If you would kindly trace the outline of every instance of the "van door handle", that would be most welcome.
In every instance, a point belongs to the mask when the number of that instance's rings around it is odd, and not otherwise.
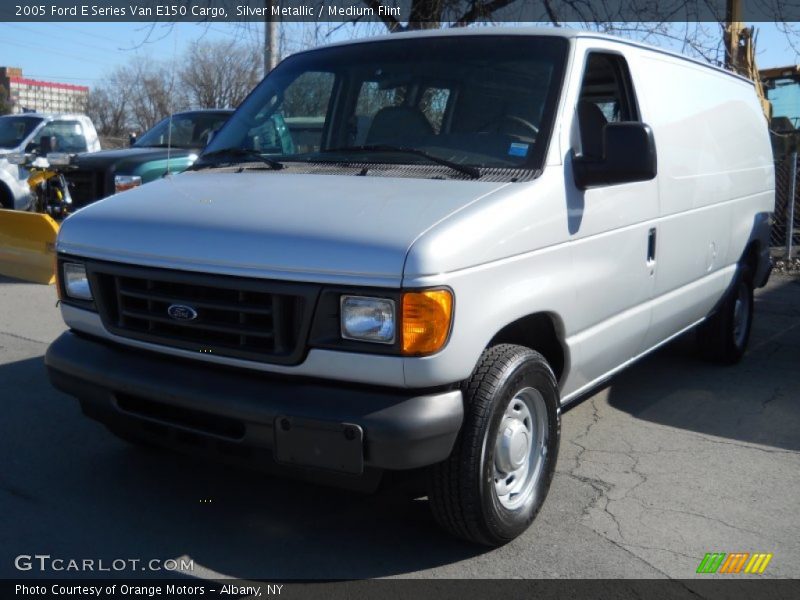
[[[647,254],[647,265],[650,266],[654,265],[656,260],[656,228],[650,228],[648,233]]]

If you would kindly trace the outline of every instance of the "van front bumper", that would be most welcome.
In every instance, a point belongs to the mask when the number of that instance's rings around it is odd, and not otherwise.
[[[285,466],[310,472],[337,471],[357,475],[374,468],[397,470],[417,468],[440,462],[449,456],[463,419],[462,395],[458,389],[428,391],[341,385],[335,382],[272,377],[253,371],[209,366],[206,362],[186,360],[131,349],[66,331],[49,346],[44,360],[53,386],[79,399],[84,413],[116,432],[125,431],[159,445],[177,446],[182,440],[215,447],[229,455],[243,454],[248,449],[266,451]]]

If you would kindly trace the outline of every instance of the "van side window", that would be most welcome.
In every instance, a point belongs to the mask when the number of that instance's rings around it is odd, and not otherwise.
[[[633,85],[625,59],[620,55],[595,52],[588,55],[577,108],[582,150],[582,155],[601,158],[603,145],[603,130],[608,122],[640,121]]]

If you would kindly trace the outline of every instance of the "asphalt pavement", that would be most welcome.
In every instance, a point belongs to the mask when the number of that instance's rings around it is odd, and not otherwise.
[[[737,367],[719,367],[697,360],[690,339],[681,339],[625,371],[607,386],[564,414],[561,448],[556,475],[546,505],[529,531],[503,548],[487,550],[453,540],[437,529],[425,501],[394,490],[366,496],[268,477],[180,455],[141,450],[116,439],[101,426],[83,417],[76,401],[50,387],[41,358],[48,344],[63,330],[53,288],[0,278],[0,577],[79,575],[73,572],[18,571],[16,556],[42,554],[67,560],[122,560],[190,559],[194,576],[268,579],[394,577],[615,578],[692,577],[706,552],[766,552],[774,555],[762,577],[800,577],[800,279],[773,278],[767,288],[758,292],[751,349]],[[164,573],[145,571],[142,576],[159,576]]]

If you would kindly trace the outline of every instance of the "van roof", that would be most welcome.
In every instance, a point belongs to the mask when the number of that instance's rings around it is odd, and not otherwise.
[[[738,74],[725,69],[674,51],[614,35],[562,27],[539,27],[525,26],[521,27],[501,26],[489,26],[491,27],[473,28],[429,29],[387,34],[324,45],[319,48],[343,46],[362,43],[378,42],[397,39],[408,39],[432,37],[485,36],[495,35],[510,36],[538,36],[557,37],[570,39],[581,38],[600,39],[624,45],[656,52],[677,58],[732,77],[752,85],[752,81]]]

